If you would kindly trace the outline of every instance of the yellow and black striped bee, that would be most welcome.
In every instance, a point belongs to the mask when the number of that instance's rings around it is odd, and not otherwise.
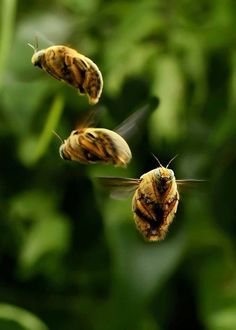
[[[134,133],[138,121],[144,118],[147,112],[157,107],[159,100],[156,98],[152,98],[149,102],[131,115],[117,128],[113,131],[105,128],[99,128],[89,127],[90,123],[93,119],[95,112],[88,113],[87,122],[82,124],[78,129],[72,131],[69,137],[63,141],[59,151],[61,158],[65,160],[73,160],[85,164],[101,163],[106,164],[112,164],[118,167],[126,167],[132,158],[132,154],[129,146],[124,137],[127,137],[130,133]]]
[[[159,241],[164,239],[168,230],[169,225],[171,224],[178,208],[179,198],[178,186],[188,183],[195,182],[199,182],[202,180],[176,180],[174,173],[171,169],[168,168],[170,162],[165,168],[159,163],[160,166],[142,175],[139,179],[129,178],[103,177],[99,179],[102,185],[110,189],[114,198],[124,197],[134,191],[132,202],[132,209],[134,216],[134,220],[138,229],[148,241]]]
[[[30,44],[29,45],[34,49],[34,53],[32,57],[32,64],[39,67],[48,73],[55,78],[63,81],[74,87],[78,90],[80,94],[87,94],[90,104],[95,104],[98,102],[102,92],[103,86],[103,80],[102,75],[98,67],[92,60],[73,49],[62,45],[52,46],[45,49],[39,50],[35,47]]]
[[[119,134],[114,131],[108,129],[102,128],[80,128],[73,131],[70,135],[63,143],[60,147],[59,152],[62,159],[67,160],[74,160],[84,164],[101,163],[124,167],[129,163],[132,157],[131,151],[127,143]]]

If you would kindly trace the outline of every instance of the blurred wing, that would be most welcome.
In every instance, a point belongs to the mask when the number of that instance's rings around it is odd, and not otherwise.
[[[109,192],[111,197],[115,199],[123,199],[129,197],[137,188],[140,182],[140,179],[129,178],[109,177],[99,177],[98,180],[99,184]]]
[[[159,104],[159,99],[156,97],[152,97],[147,103],[143,105],[140,109],[136,111],[131,115],[117,127],[114,131],[126,139],[137,132],[138,128],[138,127],[143,121],[147,115],[149,113],[157,108]]]
[[[176,180],[177,185],[179,190],[182,192],[182,191],[186,191],[188,189],[192,189],[198,187],[198,188],[201,187],[201,188],[203,187],[202,185],[207,182],[206,180],[190,179],[185,179],[181,180]]]
[[[76,127],[76,129],[83,128],[96,127],[99,120],[100,112],[97,108],[95,109],[91,109],[89,110],[79,118]]]
[[[177,184],[181,186],[182,184],[182,186],[185,185],[195,185],[195,184],[207,182],[206,180],[190,179],[184,179],[180,180],[176,180]]]

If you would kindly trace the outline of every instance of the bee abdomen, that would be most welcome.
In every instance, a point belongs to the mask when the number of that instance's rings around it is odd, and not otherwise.
[[[160,240],[164,238],[160,231],[161,227],[161,223],[160,222],[155,220],[145,213],[139,208],[135,208],[133,209],[134,213],[134,217],[136,225],[138,229],[144,236],[146,238],[151,241],[152,240]]]
[[[145,213],[145,208],[137,207],[133,209],[134,213],[142,220],[146,222],[150,225],[151,229],[155,230],[159,228],[161,226],[163,218],[155,218],[155,219],[152,217],[146,211]]]
[[[118,153],[117,149],[114,142],[109,136],[108,134],[102,134],[100,138],[101,138],[101,145],[103,148],[104,152],[114,163],[116,162],[115,159]]]
[[[160,204],[155,203],[155,214],[154,211],[154,201],[151,200],[144,195],[137,191],[137,195],[133,198],[133,205],[134,219],[138,229],[148,240],[154,240],[153,237],[157,240],[162,239],[160,232],[160,229],[163,223],[164,217],[164,212]],[[136,196],[139,195],[139,197]]]
[[[152,199],[144,194],[140,192],[140,189],[138,189],[133,199],[133,206],[134,218],[138,229],[147,239],[151,241],[155,241],[164,239],[169,227],[170,223],[172,222],[177,209],[179,196],[177,191],[169,200],[162,201],[161,203],[157,201]]]
[[[86,72],[83,84],[83,88],[86,90],[90,97],[90,100],[92,103],[95,102],[95,104],[100,96],[103,83],[101,78],[101,74],[100,74],[96,71],[95,71],[93,67],[90,67]]]

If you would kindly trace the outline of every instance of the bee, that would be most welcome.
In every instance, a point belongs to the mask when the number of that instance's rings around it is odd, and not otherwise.
[[[159,102],[159,99],[153,97],[149,102],[130,116],[117,128],[113,131],[105,128],[99,128],[89,127],[89,123],[93,120],[95,112],[88,113],[87,122],[83,123],[78,129],[72,131],[68,138],[63,141],[59,149],[59,153],[62,159],[67,160],[72,160],[77,161],[83,164],[91,164],[95,163],[112,164],[118,167],[126,167],[132,158],[132,154],[129,146],[124,137],[129,135],[131,131],[134,132],[138,121],[142,119],[149,110],[156,108]]]
[[[114,198],[123,197],[130,193],[134,192],[132,203],[132,209],[136,226],[147,241],[159,241],[164,239],[167,233],[169,225],[171,224],[177,211],[180,197],[178,187],[187,183],[203,181],[204,180],[176,180],[173,170],[168,168],[171,162],[176,156],[170,160],[166,167],[162,166],[158,159],[159,167],[156,168],[142,175],[139,179],[129,178],[103,177],[99,179],[102,185],[110,189]]]
[[[55,78],[59,80],[63,81],[70,85],[74,87],[78,90],[80,94],[87,94],[90,104],[95,104],[98,102],[102,92],[103,86],[103,80],[102,75],[98,67],[92,60],[73,49],[62,45],[52,46],[45,49],[38,50],[37,44],[35,48],[32,44],[27,44],[34,49],[34,53],[31,60],[33,65],[37,66],[45,71]]]
[[[80,129],[73,130],[68,138],[64,140],[62,144],[59,149],[59,152],[62,159],[67,160],[72,160],[77,161],[83,164],[90,164],[97,163],[112,164],[116,166],[126,167],[126,166],[130,161],[132,157],[132,154],[128,144],[119,134],[114,131],[108,129],[102,128],[78,128]]]

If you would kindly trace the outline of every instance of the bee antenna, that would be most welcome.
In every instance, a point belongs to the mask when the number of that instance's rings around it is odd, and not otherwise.
[[[26,44],[34,50],[34,54],[37,50],[35,46],[29,43]]]
[[[178,154],[176,154],[173,158],[172,157],[166,166],[166,168],[168,168],[172,161],[177,158]]]
[[[34,51],[35,54],[38,50],[38,38],[39,37],[35,36],[35,46],[29,43],[27,43],[29,47],[30,46]]]
[[[152,157],[153,156],[160,166],[160,167],[164,167],[163,166],[160,162],[158,158],[152,153]]]
[[[63,145],[64,142],[62,138],[60,137],[58,133],[56,133],[53,129],[52,133],[62,142]]]

